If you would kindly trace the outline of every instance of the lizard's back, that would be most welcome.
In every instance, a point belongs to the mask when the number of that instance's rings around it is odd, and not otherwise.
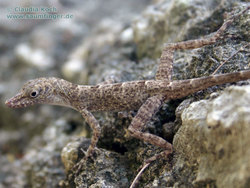
[[[135,110],[139,108],[146,100],[150,95],[145,85],[145,81],[138,81],[134,82],[128,82],[122,83],[110,84],[91,86],[85,87],[87,86],[80,86],[81,88],[79,91],[79,103],[84,103],[89,111],[118,111]]]

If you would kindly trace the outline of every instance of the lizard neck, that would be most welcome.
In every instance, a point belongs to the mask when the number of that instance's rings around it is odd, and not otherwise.
[[[51,91],[50,90],[51,94],[48,97],[47,103],[54,105],[64,106],[72,108],[78,110],[75,105],[73,105],[75,100],[77,100],[77,97],[79,92],[79,88],[80,86],[76,84],[74,84],[65,80],[57,78],[49,78],[50,85]]]

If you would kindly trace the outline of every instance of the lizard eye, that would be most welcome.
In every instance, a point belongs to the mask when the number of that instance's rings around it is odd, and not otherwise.
[[[34,98],[37,97],[38,93],[39,92],[35,90],[31,92],[30,95],[33,99]]]

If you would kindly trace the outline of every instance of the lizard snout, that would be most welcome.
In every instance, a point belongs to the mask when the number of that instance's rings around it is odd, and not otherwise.
[[[11,102],[9,98],[8,100],[5,101],[5,106],[6,104],[9,108],[11,106]]]
[[[17,108],[18,105],[14,103],[14,99],[13,101],[14,98],[11,98],[5,101],[5,105],[6,105],[11,108]]]
[[[17,95],[7,100],[6,101],[5,103],[8,107],[13,108],[20,108],[29,106],[33,104],[32,102],[27,100],[24,96],[21,95],[23,94],[17,94]]]

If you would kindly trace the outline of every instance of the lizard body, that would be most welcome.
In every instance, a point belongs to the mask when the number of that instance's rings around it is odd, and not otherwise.
[[[130,135],[141,140],[160,147],[164,149],[164,151],[146,161],[147,165],[152,161],[160,157],[166,157],[173,152],[172,144],[160,137],[143,131],[147,123],[159,109],[165,101],[184,97],[203,89],[216,85],[250,79],[250,70],[248,70],[232,73],[210,76],[185,80],[172,81],[173,57],[174,51],[180,49],[190,49],[199,48],[203,46],[213,44],[223,38],[223,34],[227,27],[238,17],[248,10],[250,5],[241,12],[232,16],[226,21],[223,24],[215,34],[206,38],[198,39],[175,43],[170,43],[165,45],[160,59],[160,63],[154,80],[146,80],[107,84],[102,83],[94,86],[78,85],[69,82],[58,78],[39,78],[34,80],[28,81],[17,95],[6,101],[6,105],[13,108],[18,108],[30,106],[36,104],[48,104],[66,106],[74,109],[80,112],[93,131],[91,142],[86,154],[86,157],[91,156],[98,141],[101,130],[100,125],[91,112],[98,111],[116,111],[139,110],[128,128]],[[78,172],[85,161],[84,157],[76,166]],[[136,183],[137,176],[131,187]],[[139,174],[146,168],[142,168]]]
[[[30,106],[36,104],[47,104],[65,106],[72,108],[78,111],[83,108],[92,112],[101,111],[111,111],[115,112],[133,110],[138,110],[139,108],[148,98],[159,94],[163,96],[164,100],[177,99],[207,88],[211,86],[248,79],[250,79],[250,70],[248,71],[243,71],[232,73],[204,77],[185,80],[181,80],[169,82],[168,80],[144,80],[127,82],[110,84],[88,86],[86,85],[77,85],[62,79],[53,77],[45,78],[38,78],[27,82],[16,96],[6,101],[7,105],[12,108],[18,108]],[[36,92],[36,97],[31,95]]]

